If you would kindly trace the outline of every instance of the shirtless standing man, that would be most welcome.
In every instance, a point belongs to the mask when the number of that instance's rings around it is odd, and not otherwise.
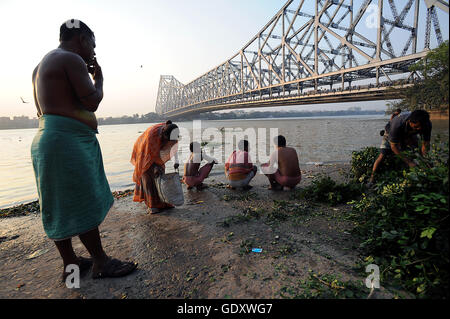
[[[114,201],[104,171],[101,151],[96,137],[98,124],[94,113],[103,98],[103,79],[102,70],[95,58],[95,37],[89,27],[79,20],[69,20],[60,27],[60,46],[45,55],[32,74],[34,99],[39,119],[39,129],[33,141],[31,152],[37,187],[43,224],[47,236],[54,241],[63,260],[64,268],[62,277],[63,281],[71,273],[66,273],[66,265],[77,264],[82,272],[92,267],[93,278],[114,277],[123,276],[133,271],[137,264],[130,262],[124,262],[108,257],[102,247],[98,227],[106,216]],[[78,236],[91,255],[92,259],[77,257],[73,249],[71,240],[73,236]],[[89,73],[93,76],[93,84]]]
[[[270,184],[269,189],[274,190],[280,190],[284,188],[287,190],[293,189],[301,180],[301,171],[299,167],[299,162],[297,153],[294,148],[286,146],[286,140],[284,136],[280,135],[274,138],[275,151],[271,155],[269,163],[261,165],[261,168],[264,174],[268,177]]]

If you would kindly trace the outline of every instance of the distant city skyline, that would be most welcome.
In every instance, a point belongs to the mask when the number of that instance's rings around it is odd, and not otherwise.
[[[387,109],[387,101],[368,101],[364,102],[341,103],[337,104],[325,104],[290,106],[282,106],[257,108],[237,109],[229,110],[215,111],[219,113],[224,113],[236,111],[241,111],[248,112],[259,111],[264,112],[269,111],[274,112],[278,111],[282,112],[291,111],[309,111],[313,112],[320,111],[337,111],[346,110],[357,107],[361,108],[361,110],[370,111],[379,111]],[[134,114],[143,115],[154,112],[154,108],[153,110],[143,113],[139,113],[135,112],[131,113],[126,113],[118,115],[97,115],[98,118],[116,117],[127,116],[133,116]],[[24,116],[30,118],[30,119],[37,118],[37,116],[34,111],[34,114],[28,115],[24,114],[20,114],[4,115],[0,114],[0,118],[4,117],[8,117],[11,119],[15,117],[20,117]]]
[[[177,122],[191,121],[192,119],[205,120],[238,120],[270,118],[284,118],[299,117],[303,118],[314,117],[354,116],[386,115],[384,111],[368,110],[364,110],[360,107],[352,107],[346,110],[314,111],[291,111],[287,112],[271,111],[270,108],[260,109],[254,112],[241,110],[235,110],[227,113],[223,112],[205,113],[198,114],[194,117],[177,118]],[[165,120],[164,116],[161,116],[155,113],[149,113],[144,115],[139,115],[135,114],[131,116],[127,115],[118,117],[98,117],[98,125],[136,124],[143,123],[153,123],[160,122]],[[27,116],[15,116],[11,118],[7,117],[0,117],[0,130],[37,128],[39,125],[39,120],[36,118],[30,118]]]
[[[121,1],[117,0],[78,1],[58,0],[27,1],[23,0],[1,0],[0,5],[0,26],[3,48],[0,52],[1,69],[0,76],[0,117],[26,116],[35,117],[36,113],[32,92],[31,73],[45,54],[59,45],[59,27],[66,20],[73,18],[82,20],[95,32],[97,45],[96,52],[105,77],[104,86],[105,97],[96,113],[97,117],[113,117],[154,112],[160,75],[173,75],[184,84],[189,82],[227,60],[247,43],[279,10],[287,2],[283,0],[198,0],[194,1],[138,0]],[[276,107],[270,110],[343,110],[353,106],[360,106],[364,109],[386,109],[386,101],[375,101],[346,104]],[[442,32],[448,39],[448,20],[440,19]],[[315,1],[306,1],[305,5],[312,6]],[[353,0],[359,4],[363,0]]]

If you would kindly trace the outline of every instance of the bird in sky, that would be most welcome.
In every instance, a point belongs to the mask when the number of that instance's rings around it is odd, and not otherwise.
[[[22,101],[22,103],[26,103],[26,104],[30,102],[23,101],[25,100],[21,97],[20,98]]]

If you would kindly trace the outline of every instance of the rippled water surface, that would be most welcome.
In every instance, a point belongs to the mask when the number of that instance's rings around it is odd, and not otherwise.
[[[346,162],[350,160],[352,151],[360,149],[366,146],[379,146],[381,139],[378,132],[383,128],[389,118],[382,116],[355,116],[351,117],[333,117],[243,120],[201,121],[202,132],[216,132],[216,136],[204,136],[202,140],[210,142],[207,147],[211,155],[215,156],[222,163],[214,168],[216,174],[223,172],[223,162],[229,155],[225,151],[230,149],[230,144],[222,144],[218,138],[223,138],[227,129],[237,132],[239,128],[255,132],[256,136],[266,140],[266,150],[254,147],[255,154],[263,153],[268,155],[270,151],[270,129],[278,129],[278,133],[286,137],[288,145],[297,149],[302,167],[313,162]],[[17,204],[37,199],[37,193],[30,155],[30,147],[37,129],[21,129],[17,130],[0,130],[0,209]],[[133,167],[129,161],[134,143],[141,133],[147,129],[152,124],[132,124],[100,126],[97,137],[101,146],[106,174],[112,190],[118,190],[133,187],[132,177]],[[184,159],[188,152],[188,147],[190,139],[188,135],[192,135],[193,122],[179,122],[178,125],[183,128],[180,146],[180,160]],[[448,120],[433,120],[433,136],[439,134],[448,139],[449,132]],[[253,160],[258,164],[266,159],[261,156],[256,155]],[[173,166],[168,164],[168,170]]]

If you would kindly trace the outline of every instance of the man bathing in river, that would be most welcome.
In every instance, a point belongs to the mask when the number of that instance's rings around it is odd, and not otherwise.
[[[275,151],[271,155],[269,162],[261,165],[261,169],[268,178],[270,184],[269,189],[274,190],[280,190],[284,188],[287,190],[293,189],[301,180],[301,171],[299,167],[299,162],[297,153],[295,149],[286,146],[286,140],[284,136],[281,135],[274,138]]]
[[[191,154],[188,161],[184,167],[184,174],[183,181],[187,186],[188,191],[194,187],[196,187],[198,191],[207,187],[203,183],[204,179],[207,178],[213,167],[217,163],[216,159],[209,156],[201,149],[201,145],[197,142],[190,142],[190,148]],[[209,162],[200,168],[202,160]]]
[[[49,238],[54,241],[63,261],[64,267],[62,278],[64,282],[69,273],[65,271],[67,266],[71,264],[79,265],[80,273],[92,268],[93,278],[114,277],[124,276],[135,270],[137,264],[130,262],[123,262],[108,256],[103,250],[98,227],[104,220],[114,201],[104,170],[101,152],[96,136],[98,132],[95,113],[103,97],[103,79],[102,70],[95,58],[95,38],[93,32],[82,21],[72,20],[63,24],[60,28],[60,45],[45,56],[35,69],[32,76],[34,98],[39,119],[39,129],[32,143],[31,150],[32,161],[35,175],[44,230]],[[73,236],[78,236],[93,259],[75,256],[71,240]],[[89,72],[93,76],[94,84],[89,76]]]

